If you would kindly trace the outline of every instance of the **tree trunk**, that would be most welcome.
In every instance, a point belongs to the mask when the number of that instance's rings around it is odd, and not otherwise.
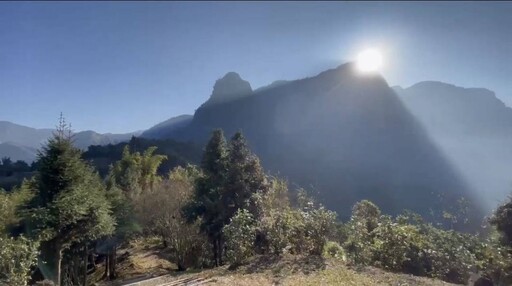
[[[219,238],[218,241],[218,245],[219,243],[218,248],[219,264],[220,266],[223,265],[223,247],[222,238]]]
[[[168,247],[168,243],[164,234],[161,234],[163,243],[163,248],[167,248]]]
[[[88,257],[88,247],[87,243],[85,243],[84,248],[84,265],[83,272],[84,270],[83,277],[83,286],[87,286],[87,275]]]
[[[213,242],[213,252],[214,266],[218,267],[219,266],[218,259],[218,253],[217,248],[218,244],[217,243],[217,239],[214,239]]]
[[[109,261],[110,267],[109,279],[112,280],[113,280],[117,277],[115,269],[117,257],[116,252],[116,246],[114,245],[111,250],[110,255]]]
[[[62,247],[58,246],[56,247],[55,266],[55,275],[54,280],[55,286],[60,286],[61,284],[61,272],[62,254]]]
[[[110,256],[110,252],[108,248],[107,247],[107,251],[105,259],[105,270],[104,275],[105,279],[108,279],[110,276],[110,262],[109,260]]]

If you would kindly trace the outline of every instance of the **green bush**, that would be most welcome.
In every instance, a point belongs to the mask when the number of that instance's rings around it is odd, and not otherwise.
[[[351,261],[357,264],[374,265],[385,269],[417,275],[437,278],[454,283],[466,283],[471,272],[480,272],[496,281],[504,281],[511,268],[506,262],[507,251],[501,250],[495,245],[474,235],[460,233],[452,230],[443,230],[423,221],[417,214],[407,213],[394,218],[382,215],[375,205],[366,201],[362,201],[354,206],[351,220],[346,225],[347,238],[343,245]]]
[[[321,255],[324,247],[330,234],[334,231],[336,219],[336,213],[328,210],[321,206],[320,207],[308,210],[309,211],[302,211],[302,216],[305,222],[304,224],[305,228],[306,239],[310,245],[308,250],[309,254],[317,255]]]
[[[345,229],[347,233],[347,238],[343,245],[347,251],[347,255],[352,263],[367,265],[372,264],[373,260],[374,237],[373,231],[378,227],[380,220],[380,209],[374,204],[366,200],[364,200],[355,204],[352,210],[352,215],[350,220],[347,224]]]
[[[8,238],[0,236],[0,285],[21,286],[27,285],[27,282],[30,277],[30,270],[37,263],[38,249],[38,243],[21,236],[17,238]]]
[[[223,228],[223,232],[226,240],[226,255],[228,262],[234,265],[237,265],[243,262],[254,254],[254,245],[256,234],[255,222],[250,212],[244,209],[239,209],[233,217],[231,218],[230,223]]]
[[[303,229],[303,225],[301,225],[301,219],[298,212],[294,211],[290,208],[286,208],[281,211],[275,211],[267,212],[265,216],[262,217],[258,224],[258,231],[260,235],[262,252],[265,253],[275,254],[279,255],[284,253],[295,252],[297,251],[297,244],[301,239],[301,229]]]
[[[323,252],[323,256],[327,258],[336,258],[345,261],[345,252],[343,248],[337,242],[331,241],[327,241],[327,242],[324,246]]]

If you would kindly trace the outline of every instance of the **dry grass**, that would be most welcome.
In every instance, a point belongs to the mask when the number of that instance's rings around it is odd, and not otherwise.
[[[257,285],[261,286],[266,285],[296,285],[300,286],[309,285],[355,285],[359,286],[388,285],[397,286],[428,285],[441,286],[454,285],[437,280],[402,274],[389,273],[379,269],[371,267],[367,267],[355,269],[340,261],[332,259],[324,260],[318,257],[309,257],[286,256],[278,258],[258,257],[245,266],[233,271],[226,269],[221,269],[217,270],[217,275],[209,275],[214,277],[215,282],[210,285],[238,285],[242,286]],[[268,264],[264,265],[261,260],[265,260]]]
[[[166,274],[176,269],[176,265],[170,262],[168,253],[162,248],[161,240],[157,238],[145,238],[143,239],[135,240],[130,242],[127,247],[118,250],[118,255],[119,265],[117,271],[118,276],[122,279],[142,275],[149,275],[153,276]]]
[[[202,270],[192,270],[185,272],[175,272],[176,266],[168,261],[158,239],[146,239],[131,242],[129,246],[119,251],[120,262],[118,268],[119,276],[122,280],[135,277],[146,276],[155,276],[169,274],[161,280],[167,282],[182,279],[212,278],[207,285],[237,285],[241,286],[288,285],[306,286],[311,285],[348,285],[367,286],[382,285],[399,286],[426,285],[441,286],[454,285],[437,280],[403,274],[390,273],[374,267],[351,267],[342,261],[334,259],[326,259],[316,256],[296,256],[290,255],[278,256],[257,256],[236,269],[230,269],[226,266],[213,269]],[[121,281],[117,281],[116,285],[122,285]]]

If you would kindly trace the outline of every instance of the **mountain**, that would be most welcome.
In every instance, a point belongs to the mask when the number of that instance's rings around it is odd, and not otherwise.
[[[0,143],[0,158],[8,157],[15,161],[20,160],[27,162],[32,162],[37,155],[37,150],[34,148],[26,146],[22,146],[15,143],[9,142]]]
[[[22,160],[31,163],[36,157],[37,151],[53,133],[53,129],[38,129],[24,126],[5,121],[0,121],[0,157],[10,157],[13,161]],[[136,132],[125,134],[100,134],[93,131],[83,131],[74,134],[74,142],[77,147],[85,150],[89,145],[100,145],[113,144],[129,140],[133,136],[140,135],[142,132]]]
[[[469,183],[477,190],[477,197],[489,208],[494,207],[509,194],[512,189],[511,169],[512,155],[512,109],[507,106],[495,96],[494,92],[483,88],[465,88],[445,83],[432,81],[418,83],[408,88],[394,87],[396,91],[410,112],[414,114],[425,127],[429,135]]]
[[[325,204],[347,218],[351,207],[357,200],[368,199],[377,202],[386,212],[397,213],[405,209],[411,209],[427,216],[432,208],[453,207],[455,201],[462,195],[472,201],[474,193],[431,140],[421,125],[407,109],[382,77],[378,75],[360,75],[354,69],[353,64],[349,63],[308,78],[286,82],[249,93],[247,88],[241,95],[236,94],[237,89],[223,92],[231,95],[228,100],[211,105],[216,88],[207,102],[197,109],[192,120],[184,126],[168,132],[162,131],[162,137],[193,141],[202,144],[207,141],[213,129],[222,128],[228,136],[241,129],[256,153],[260,157],[265,168],[287,178],[293,184],[316,190]],[[246,85],[242,78],[230,75],[230,85],[236,87]],[[474,213],[480,212],[479,206],[475,206]]]
[[[89,131],[85,131],[79,132],[74,134],[74,138],[73,138],[75,146],[81,149],[85,150],[88,146],[95,145],[100,145],[115,144],[121,142],[127,141],[133,136],[137,136],[141,134],[141,132],[135,132],[124,134],[117,134],[107,133],[103,134],[97,133],[93,131],[87,130]]]
[[[6,121],[0,121],[0,142],[10,142],[12,143],[35,148],[39,148],[42,143],[48,138],[52,135],[52,129],[37,129],[16,124]]]
[[[251,94],[252,90],[251,86],[249,82],[242,79],[238,73],[232,72],[228,72],[225,76],[217,80],[215,84],[211,95],[207,102],[203,105],[208,105],[226,102],[239,98],[245,97]]]
[[[191,115],[182,115],[174,117],[167,120],[157,124],[142,133],[140,137],[150,138],[166,137],[166,132],[172,132],[179,128],[180,128],[188,124],[192,120],[193,116]]]

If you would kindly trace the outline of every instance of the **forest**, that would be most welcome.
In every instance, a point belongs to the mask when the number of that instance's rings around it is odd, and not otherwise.
[[[464,284],[473,273],[480,273],[480,280],[505,286],[512,282],[512,200],[500,206],[482,222],[480,229],[469,232],[457,232],[452,226],[467,223],[466,210],[444,211],[438,219],[426,218],[407,210],[396,216],[385,215],[372,201],[361,200],[352,207],[350,220],[341,221],[336,213],[324,207],[311,192],[304,188],[291,189],[287,180],[266,173],[241,132],[237,132],[228,141],[220,129],[214,130],[196,166],[188,160],[171,159],[157,151],[159,147],[142,144],[135,148],[136,139],[122,146],[117,155],[112,150],[108,170],[101,176],[98,168],[75,147],[69,127],[62,120],[55,134],[41,150],[37,160],[32,166],[3,159],[1,172],[15,168],[34,173],[9,191],[0,191],[0,285],[32,285],[44,280],[47,285],[92,285],[92,273],[102,273],[100,280],[107,281],[117,279],[118,248],[132,240],[143,237],[157,237],[163,248],[171,253],[170,260],[177,265],[177,271],[213,268],[228,264],[231,270],[239,267],[255,256],[279,257],[286,254],[338,259],[350,265],[370,265],[389,271],[435,278],[454,283]],[[89,148],[89,156],[95,153],[94,148]]]

